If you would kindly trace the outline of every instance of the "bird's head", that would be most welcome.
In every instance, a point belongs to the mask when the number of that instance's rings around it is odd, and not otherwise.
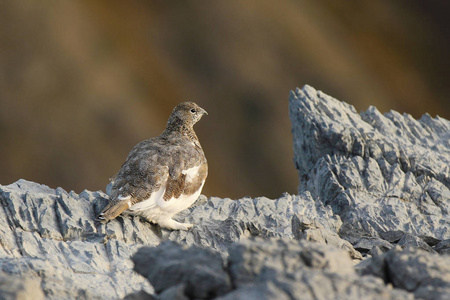
[[[195,103],[193,102],[189,101],[187,102],[183,102],[177,105],[173,110],[170,116],[168,121],[168,125],[179,125],[183,124],[184,126],[191,127],[201,119],[204,114],[208,115],[206,111]]]

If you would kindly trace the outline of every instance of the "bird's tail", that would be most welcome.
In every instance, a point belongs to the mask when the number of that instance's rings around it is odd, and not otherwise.
[[[106,223],[114,219],[119,215],[125,210],[129,208],[131,206],[131,202],[129,197],[127,198],[120,198],[119,196],[119,198],[111,201],[104,207],[101,213],[97,216],[97,220],[102,223]]]

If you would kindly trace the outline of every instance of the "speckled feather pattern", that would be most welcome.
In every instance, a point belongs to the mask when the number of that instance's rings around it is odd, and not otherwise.
[[[207,112],[192,102],[184,102],[175,107],[169,118],[166,129],[160,136],[140,142],[132,149],[117,175],[112,180],[113,184],[110,203],[105,207],[99,217],[99,221],[109,221],[124,211],[133,213],[133,205],[151,200],[152,203],[146,204],[147,210],[153,209],[153,212],[139,212],[150,221],[160,223],[160,217],[156,218],[150,216],[156,215],[171,218],[178,207],[184,209],[185,204],[172,205],[170,212],[164,212],[164,206],[170,206],[168,202],[177,202],[174,200],[189,199],[186,201],[193,202],[191,197],[200,193],[208,173],[207,161],[199,141],[192,127]],[[185,226],[174,226],[165,224],[168,228],[177,229],[186,229]],[[135,207],[143,207],[142,204]],[[176,222],[170,219],[170,223]],[[155,199],[156,194],[159,198]]]
[[[128,156],[126,161],[113,181],[112,198],[116,198],[119,194],[124,197],[131,195],[133,199],[132,204],[149,198],[152,193],[161,188],[161,186],[167,184],[166,193],[171,194],[180,195],[184,187],[184,176],[181,171],[199,165],[206,165],[206,159],[201,147],[193,146],[191,139],[177,132],[174,132],[167,136],[160,136],[142,142],[135,146]],[[205,176],[199,180],[204,180]]]

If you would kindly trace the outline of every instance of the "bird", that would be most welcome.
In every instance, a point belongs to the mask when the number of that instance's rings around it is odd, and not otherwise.
[[[161,227],[173,230],[188,230],[194,225],[189,223],[181,223],[171,219],[175,214],[191,206],[199,198],[208,173],[208,166],[206,157],[193,127],[208,112],[190,100],[177,105],[169,116],[165,130],[159,136],[148,139],[139,143],[131,150],[116,176],[111,179],[112,187],[110,193],[110,200],[97,217],[102,224],[114,219],[122,213],[140,216],[152,223],[157,224]]]

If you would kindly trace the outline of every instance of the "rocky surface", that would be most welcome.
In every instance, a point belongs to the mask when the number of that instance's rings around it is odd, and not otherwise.
[[[408,291],[413,292],[416,298],[421,299],[449,299],[450,295],[450,257],[446,255],[430,254],[429,252],[413,247],[409,247],[403,250],[398,246],[382,255],[372,258],[366,260],[358,266],[358,272],[362,275],[372,275],[382,278],[385,282],[389,282],[395,287]]]
[[[408,116],[392,112],[382,115],[374,107],[359,115],[351,106],[306,86],[290,94],[290,115],[294,140],[294,161],[300,177],[298,195],[283,194],[279,199],[258,198],[228,199],[200,197],[194,206],[178,215],[178,220],[196,224],[191,231],[168,231],[135,217],[120,217],[105,225],[94,222],[94,217],[109,199],[105,193],[85,191],[78,194],[23,180],[0,188],[0,279],[0,294],[13,299],[30,290],[36,290],[36,295],[50,299],[75,298],[104,299],[195,299],[301,299],[400,299],[444,299],[449,294],[450,236],[450,177],[449,172],[450,150],[450,122],[438,117],[434,119],[426,115],[417,121]]]
[[[0,274],[0,299],[9,299],[32,300],[38,300],[45,299],[42,291],[40,285],[40,280],[31,278],[24,278],[20,276],[9,275],[5,274]]]
[[[147,278],[154,288],[156,293],[180,290],[188,297],[194,299],[208,299],[220,296],[228,293],[231,289],[231,281],[227,273],[224,269],[223,261],[219,253],[195,246],[184,249],[175,242],[164,242],[156,248],[142,248],[132,257],[135,264],[135,270]]]
[[[330,207],[324,207],[322,203],[314,200],[306,193],[299,196],[286,194],[275,200],[264,198],[245,198],[237,200],[201,197],[192,208],[181,213],[177,218],[196,224],[191,231],[171,231],[162,229],[136,217],[124,216],[112,221],[105,225],[94,221],[95,216],[108,200],[105,193],[84,191],[79,195],[73,192],[68,193],[60,188],[53,190],[46,186],[22,180],[13,184],[0,187],[0,199],[2,206],[0,213],[0,254],[0,270],[7,274],[18,274],[25,277],[43,279],[41,285],[46,296],[53,299],[80,297],[109,299],[120,298],[142,289],[149,293],[154,291],[145,279],[134,272],[130,258],[136,250],[144,245],[157,246],[164,240],[171,240],[187,245],[195,245],[212,249],[224,257],[228,254],[228,247],[234,243],[252,236],[303,239],[332,244],[345,250],[354,259],[362,258],[361,254],[354,250],[350,242],[340,238],[337,233],[342,223],[339,217],[334,215]]]
[[[107,299],[119,298],[136,290],[145,289],[152,291],[148,283],[132,271],[133,264],[129,259],[139,245],[126,243],[126,239],[107,239],[108,235],[102,232],[110,229],[97,226],[94,221],[94,208],[100,202],[106,202],[105,194],[84,192],[79,195],[59,189],[54,190],[35,183],[19,180],[18,182],[0,189],[0,195],[2,207],[0,211],[1,256],[0,261],[0,269],[3,274],[13,274],[25,278],[40,279],[42,290],[47,298],[54,299],[88,298]],[[130,226],[137,232],[139,226]]]
[[[290,95],[290,116],[292,124],[294,147],[294,161],[299,173],[299,193],[308,190],[313,198],[331,206],[335,214],[339,215],[345,225],[341,235],[350,235],[356,231],[361,234],[377,237],[392,231],[408,233],[423,239],[450,239],[450,121],[438,117],[432,118],[426,114],[419,120],[415,120],[409,115],[392,111],[383,115],[374,106],[359,115],[354,108],[306,85],[302,90],[298,89]]]
[[[250,299],[414,299],[410,293],[386,285],[382,279],[372,276],[359,276],[355,271],[353,263],[346,251],[332,246],[296,240],[272,238],[266,239],[253,238],[231,245],[225,264],[220,256],[213,253],[209,250],[195,246],[188,247],[166,242],[155,248],[145,247],[140,249],[133,258],[136,270],[147,278],[161,295],[174,290],[179,291],[180,299]],[[191,268],[185,268],[189,263]]]

